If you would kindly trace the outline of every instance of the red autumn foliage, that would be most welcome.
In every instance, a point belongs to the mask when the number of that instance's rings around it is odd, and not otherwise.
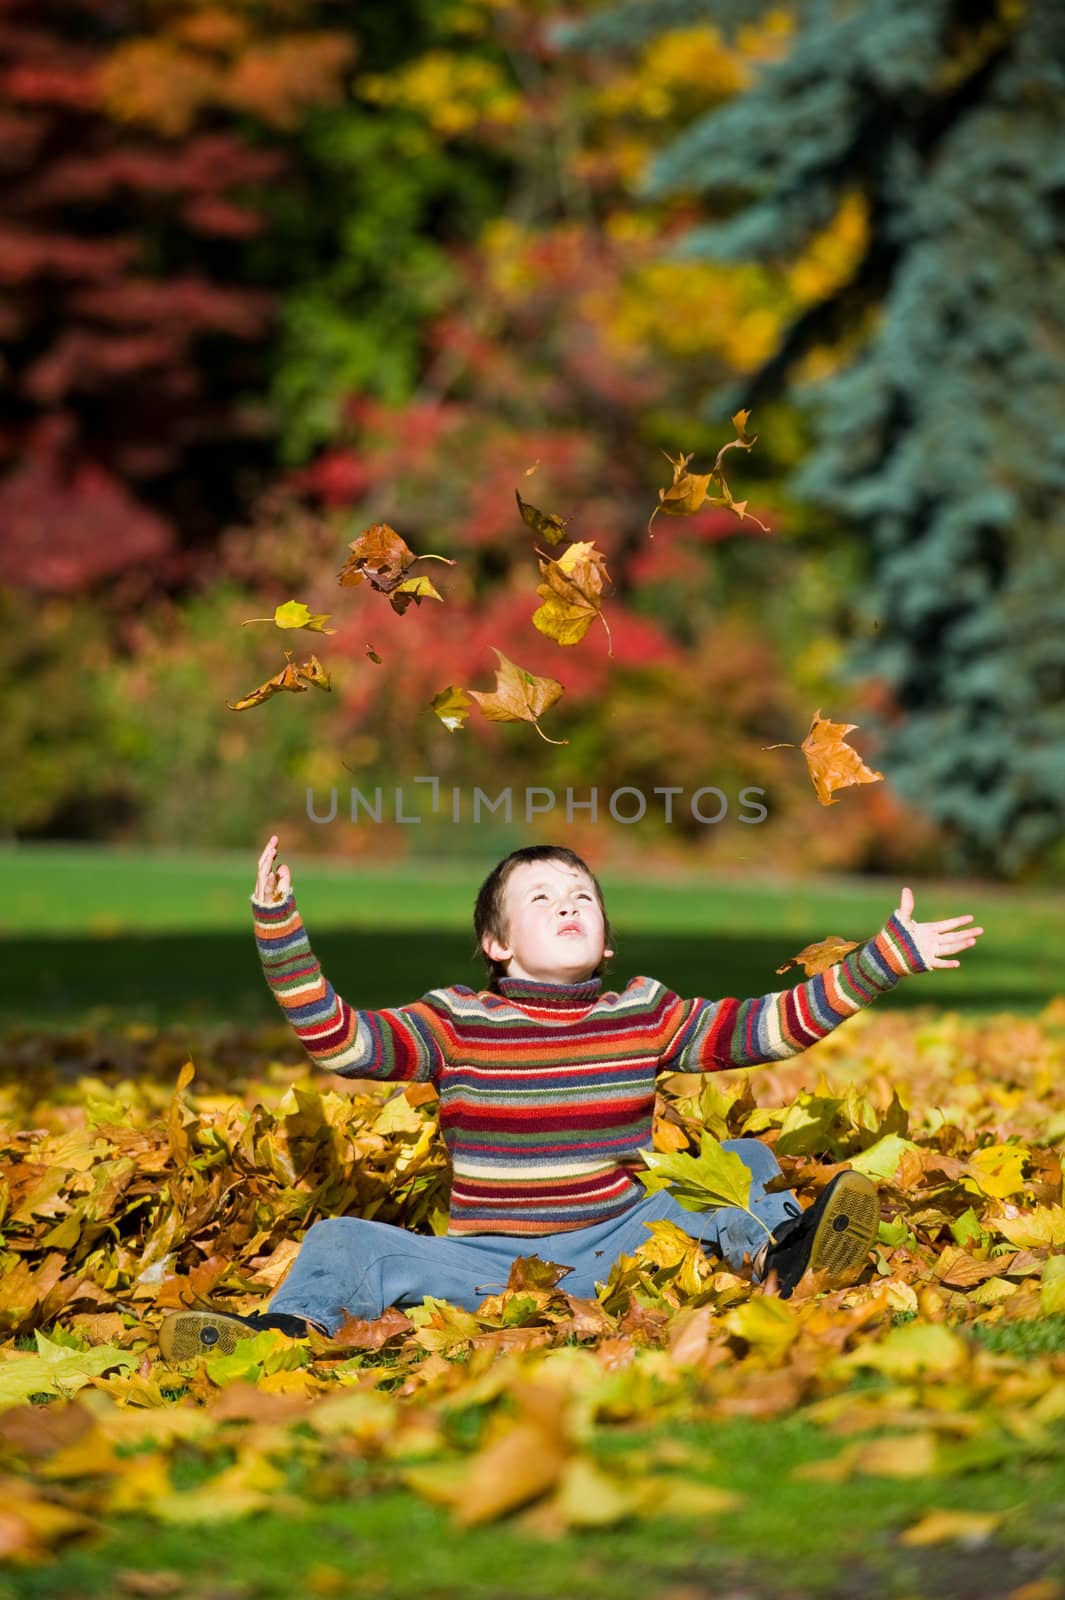
[[[283,173],[287,158],[227,128],[227,105],[212,107],[209,132],[192,119],[178,134],[138,117],[119,116],[110,96],[108,71],[125,49],[138,47],[138,19],[101,0],[65,6],[46,0],[7,0],[0,12],[0,280],[5,295],[0,319],[6,390],[0,421],[0,508],[9,554],[4,581],[38,590],[76,590],[135,564],[157,562],[155,577],[163,586],[189,565],[161,558],[211,537],[262,468],[263,446],[241,408],[273,317],[273,295],[249,285],[241,249],[263,226],[253,190]],[[266,39],[271,66],[263,77],[261,40],[245,29],[236,42],[226,94],[246,120],[263,85],[281,71],[296,106],[301,57],[287,36]],[[330,71],[326,35],[313,35],[316,68],[303,87],[321,86]],[[163,102],[180,88],[165,76],[156,86]],[[165,33],[169,20],[160,13],[145,40]],[[242,74],[241,48],[259,63]]]

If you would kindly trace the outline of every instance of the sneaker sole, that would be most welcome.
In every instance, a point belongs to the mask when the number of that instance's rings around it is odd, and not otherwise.
[[[841,1286],[848,1286],[860,1274],[877,1235],[880,1216],[878,1192],[874,1183],[863,1174],[848,1170],[841,1175],[818,1223],[810,1249],[808,1269],[828,1273]]]
[[[165,1318],[159,1330],[159,1347],[163,1359],[168,1362],[181,1362],[203,1357],[232,1353],[240,1341],[255,1337],[257,1330],[223,1314],[189,1311],[176,1313]]]

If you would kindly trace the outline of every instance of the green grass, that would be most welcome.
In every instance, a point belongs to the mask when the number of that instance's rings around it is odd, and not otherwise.
[[[682,1440],[698,1463],[694,1473],[743,1497],[738,1510],[697,1521],[653,1519],[543,1541],[501,1523],[456,1534],[446,1513],[402,1491],[372,1490],[374,1468],[362,1462],[338,1462],[306,1473],[293,1462],[290,1486],[303,1497],[305,1509],[298,1518],[284,1509],[199,1531],[121,1518],[92,1546],[72,1549],[45,1567],[12,1572],[0,1586],[0,1600],[53,1600],[114,1594],[114,1575],[124,1569],[181,1574],[183,1594],[235,1594],[263,1600],[289,1600],[296,1594],[335,1593],[403,1600],[550,1600],[645,1600],[670,1591],[711,1596],[734,1592],[761,1597],[862,1595],[873,1600],[933,1595],[1001,1596],[1036,1576],[1065,1575],[1065,1532],[1059,1512],[1065,1496],[1065,1452],[1057,1447],[1042,1460],[1011,1458],[950,1478],[903,1480],[856,1476],[838,1485],[794,1478],[798,1465],[838,1453],[844,1444],[800,1419],[675,1425],[655,1433],[619,1431],[603,1454],[652,1455],[655,1439]],[[897,1536],[932,1508],[1003,1512],[1001,1527],[985,1545],[907,1549]]]
[[[22,845],[0,849],[3,892],[0,949],[6,980],[0,993],[0,1019],[6,1024],[64,1026],[116,1017],[152,1022],[185,1021],[253,1023],[275,1019],[276,1010],[261,977],[252,936],[249,900],[256,855]],[[640,881],[604,874],[604,890],[618,942],[612,981],[648,972],[682,993],[747,996],[782,986],[774,968],[804,944],[831,932],[859,938],[877,931],[896,903],[899,884],[887,880],[769,881],[666,877]],[[481,982],[482,967],[472,954],[471,910],[476,888],[493,863],[354,865],[290,860],[301,910],[325,970],[354,1004],[376,1007],[406,1002],[434,985]],[[926,919],[972,911],[988,932],[957,970],[901,986],[884,1005],[931,1005],[975,1011],[1036,1011],[1061,990],[1062,896],[939,883],[916,887],[918,916]]]

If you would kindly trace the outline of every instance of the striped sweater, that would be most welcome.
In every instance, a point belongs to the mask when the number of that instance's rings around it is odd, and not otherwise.
[[[356,1009],[336,993],[311,949],[293,894],[267,907],[252,900],[258,949],[268,984],[314,1063],[349,1078],[434,1082],[440,1096],[440,1124],[453,1169],[449,1235],[486,1233],[531,1236],[587,1226],[620,1215],[645,1193],[633,1174],[651,1140],[656,1074],[746,1067],[793,1056],[817,1041],[907,975],[927,970],[904,925],[894,915],[879,934],[824,973],[795,987],[748,1000],[681,998],[652,977],[634,977],[622,992],[602,992],[600,979],[564,984],[503,977],[498,992],[458,985],[432,990],[411,1004],[376,1011]]]

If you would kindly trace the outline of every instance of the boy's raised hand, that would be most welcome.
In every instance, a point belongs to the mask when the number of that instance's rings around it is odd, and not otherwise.
[[[903,887],[896,914],[904,923],[926,966],[932,969],[955,968],[961,964],[957,959],[945,959],[974,945],[984,931],[982,927],[964,926],[972,923],[972,913],[933,922],[918,922],[913,920],[914,896],[910,887]]]
[[[273,863],[277,851],[278,837],[275,835],[270,838],[259,859],[258,872],[254,894],[256,900],[265,904],[286,899],[291,892],[291,876],[289,867],[282,863],[274,874]]]

